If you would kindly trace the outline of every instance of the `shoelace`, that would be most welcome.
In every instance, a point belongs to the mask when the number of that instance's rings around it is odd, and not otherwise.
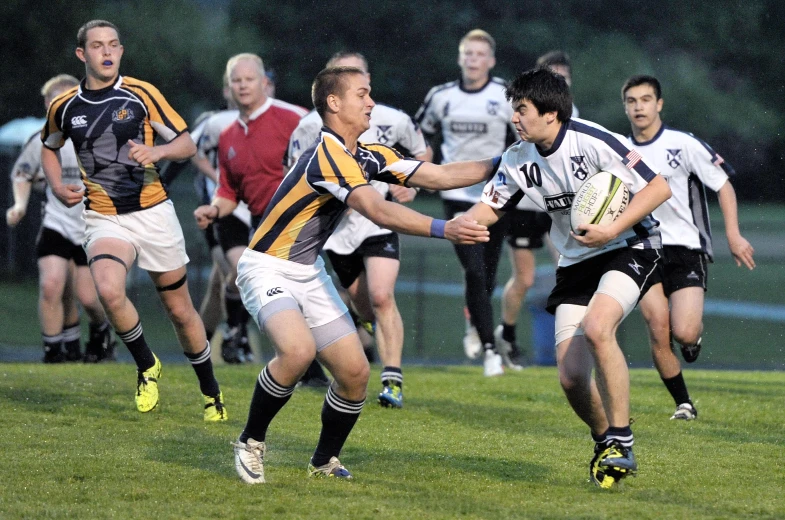
[[[256,473],[261,473],[263,466],[263,458],[264,452],[262,448],[262,444],[253,447],[246,443],[235,442],[231,444],[235,447],[244,450],[252,456],[251,460],[250,469]]]

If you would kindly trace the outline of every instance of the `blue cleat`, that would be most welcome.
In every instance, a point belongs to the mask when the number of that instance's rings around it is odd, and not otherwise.
[[[385,386],[382,391],[378,396],[379,403],[382,407],[395,408],[403,408],[403,397],[402,388],[396,384],[391,386]]]
[[[352,475],[341,463],[338,458],[333,456],[327,464],[315,468],[310,462],[307,469],[309,477],[324,477],[344,479],[348,480],[353,479]]]

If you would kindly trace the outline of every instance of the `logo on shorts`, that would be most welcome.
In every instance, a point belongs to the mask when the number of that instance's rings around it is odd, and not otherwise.
[[[641,265],[637,264],[637,261],[635,260],[632,262],[634,263],[628,264],[630,268],[634,270],[637,275],[641,275],[640,270],[642,267]]]
[[[284,292],[282,288],[280,287],[276,287],[269,289],[266,293],[268,297],[271,297],[278,294],[282,294]]]
[[[124,109],[119,109],[113,112],[112,117],[113,122],[127,122],[132,119],[134,115],[132,109],[128,108],[122,108]]]
[[[80,116],[75,116],[71,118],[71,124],[73,128],[75,128],[86,127],[87,125],[86,115],[78,115]]]
[[[694,271],[692,271],[685,277],[688,279],[700,280],[700,278],[698,274]]]
[[[383,250],[389,252],[395,252],[395,249],[392,243],[391,242],[387,242],[384,247]]]

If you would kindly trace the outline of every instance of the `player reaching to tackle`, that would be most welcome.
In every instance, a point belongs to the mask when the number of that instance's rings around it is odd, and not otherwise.
[[[542,67],[520,74],[505,91],[514,111],[512,120],[522,140],[504,151],[498,173],[485,185],[482,201],[471,208],[465,215],[483,225],[492,225],[508,210],[514,208],[525,195],[552,217],[551,238],[560,255],[555,286],[547,301],[547,310],[555,315],[557,365],[561,385],[574,412],[590,427],[596,452],[590,464],[591,479],[598,485],[609,488],[617,480],[636,471],[629,407],[629,375],[625,358],[616,340],[616,328],[650,287],[650,279],[659,259],[660,236],[650,212],[671,196],[668,185],[639,154],[630,150],[621,137],[591,122],[571,118],[572,97],[564,77]],[[627,209],[609,226],[581,225],[586,235],[578,236],[570,231],[570,201],[583,180],[601,170],[609,171],[621,179],[635,195]]]

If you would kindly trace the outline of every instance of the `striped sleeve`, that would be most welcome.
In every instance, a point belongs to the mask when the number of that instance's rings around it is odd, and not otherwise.
[[[60,148],[64,145],[67,138],[64,132],[64,115],[65,109],[69,101],[75,96],[78,91],[78,87],[74,87],[54,99],[48,108],[47,113],[46,121],[41,132],[41,140],[47,148],[55,150]]]
[[[415,173],[422,163],[421,161],[406,159],[394,149],[377,143],[378,144],[364,144],[359,146],[369,153],[364,155],[368,157],[364,162],[365,170],[369,177],[369,180],[375,180],[391,184],[402,185],[406,185],[408,178]]]
[[[342,202],[344,202],[351,191],[368,183],[360,166],[353,156],[331,136],[326,136],[319,145],[315,158],[308,166],[306,171],[309,184],[321,193],[329,193]]]
[[[172,108],[164,97],[156,87],[149,83],[132,78],[124,77],[122,86],[139,98],[145,106],[150,124],[155,132],[169,142],[179,135],[188,130],[187,124],[179,114]]]

